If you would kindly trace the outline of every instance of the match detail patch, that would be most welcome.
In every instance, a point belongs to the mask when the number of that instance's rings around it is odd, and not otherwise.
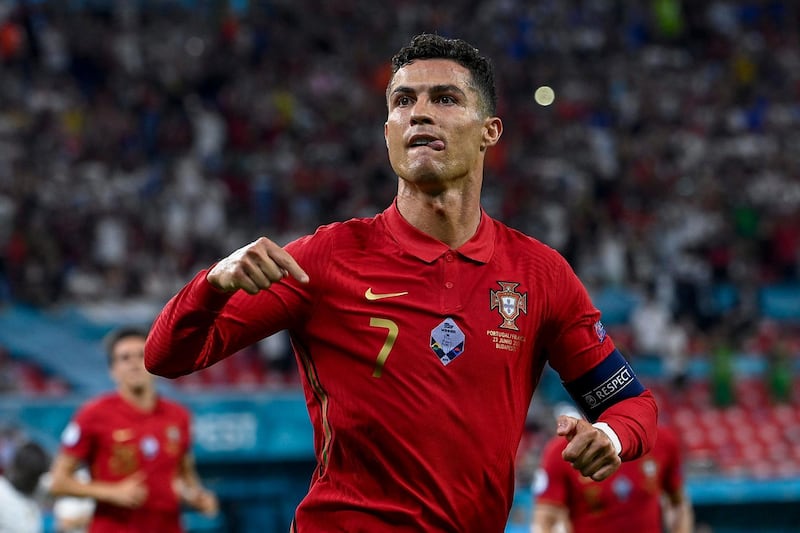
[[[430,346],[443,365],[447,365],[464,352],[465,335],[452,319],[448,317],[435,328],[431,331]]]

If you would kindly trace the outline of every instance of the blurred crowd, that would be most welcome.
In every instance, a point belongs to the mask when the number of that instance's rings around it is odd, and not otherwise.
[[[488,158],[484,204],[489,213],[561,250],[591,290],[619,286],[667,309],[666,330],[698,337],[759,330],[758,289],[766,285],[797,281],[800,274],[800,153],[792,148],[800,135],[800,7],[787,0],[526,1],[522,0],[465,1],[448,3],[287,0],[239,2],[0,0],[0,299],[42,306],[116,299],[165,300],[195,272],[261,234],[283,243],[324,223],[375,213],[389,204],[396,190],[382,136],[389,57],[415,33],[427,31],[469,40],[494,59],[504,136]],[[533,92],[543,84],[555,89],[553,105],[538,105]],[[711,297],[719,287],[731,288],[734,298],[720,306]]]

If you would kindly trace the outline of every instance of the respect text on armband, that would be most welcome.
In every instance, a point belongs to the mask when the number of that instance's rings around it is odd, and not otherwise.
[[[583,395],[583,399],[586,405],[592,408],[605,402],[617,394],[630,384],[634,382],[635,378],[634,374],[628,366],[624,365],[617,370],[611,377],[591,391]]]

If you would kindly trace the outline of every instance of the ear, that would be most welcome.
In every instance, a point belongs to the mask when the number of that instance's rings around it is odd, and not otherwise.
[[[483,137],[481,145],[481,149],[484,150],[489,147],[496,145],[502,135],[503,127],[501,119],[495,116],[486,119],[484,124]]]
[[[384,125],[384,138],[387,149],[389,147],[388,136],[388,122],[385,122]]]

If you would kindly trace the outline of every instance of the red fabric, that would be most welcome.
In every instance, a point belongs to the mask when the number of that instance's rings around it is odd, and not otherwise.
[[[602,413],[597,422],[606,422],[619,437],[622,449],[620,456],[623,461],[627,461],[638,458],[652,449],[657,431],[657,405],[650,391],[646,389],[642,394],[611,406]]]
[[[665,494],[671,495],[680,493],[683,485],[682,464],[678,442],[670,430],[659,426],[656,444],[650,453],[634,461],[624,462],[618,471],[602,482],[595,482],[583,476],[561,457],[567,441],[560,437],[552,439],[545,448],[534,486],[535,503],[546,503],[567,508],[575,533],[617,533],[622,531],[651,532],[661,531],[661,518],[660,495]]]
[[[314,431],[318,463],[308,494],[296,511],[296,531],[453,531],[483,533],[504,529],[513,496],[515,456],[532,395],[547,360],[568,380],[581,375],[615,349],[609,337],[600,343],[594,326],[600,315],[565,260],[554,250],[483,215],[477,234],[457,251],[413,228],[393,206],[374,218],[332,224],[286,247],[312,280],[304,286],[289,278],[254,296],[239,291],[229,296],[210,287],[204,270],[170,301],[155,322],[144,352],[148,370],[170,377],[208,366],[281,329],[290,330]],[[453,358],[445,365],[430,345],[441,340],[437,347]],[[365,297],[367,292],[398,295],[372,300]]]
[[[189,412],[182,406],[160,398],[155,408],[150,412],[141,411],[115,393],[102,396],[88,403],[79,410],[62,435],[62,451],[77,458],[88,465],[93,480],[117,481],[140,471],[146,474],[148,497],[141,508],[129,510],[98,502],[89,533],[149,532],[181,533],[179,501],[172,487],[172,481],[177,476],[180,464],[189,449]]]

